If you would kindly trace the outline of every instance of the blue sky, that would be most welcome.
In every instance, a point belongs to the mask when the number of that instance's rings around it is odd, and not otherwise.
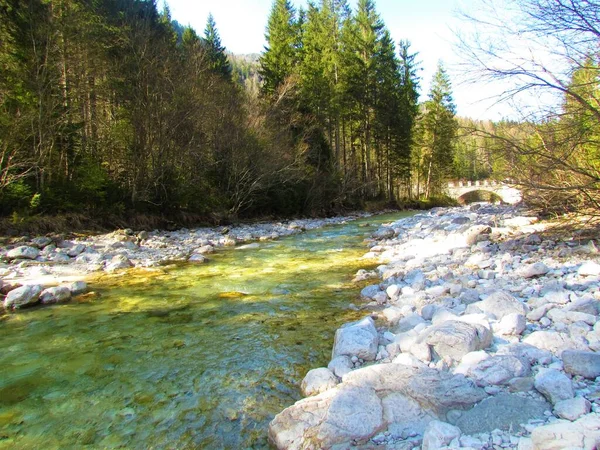
[[[453,50],[454,35],[452,30],[463,30],[467,25],[459,20],[456,13],[458,9],[467,10],[472,9],[478,0],[376,0],[377,9],[396,42],[402,39],[411,40],[413,51],[419,52],[419,58],[422,64],[422,96],[426,97],[430,81],[439,60],[443,60],[453,82],[455,102],[460,115],[476,118],[500,119],[506,112],[498,108],[489,108],[490,102],[480,101],[489,96],[489,88],[478,87],[463,84],[461,72],[455,67],[458,59]],[[264,33],[267,20],[272,4],[272,0],[223,0],[215,1],[193,0],[167,0],[173,18],[184,25],[192,25],[200,34],[203,32],[208,14],[213,13],[224,47],[235,53],[257,53],[262,51],[265,45]],[[306,0],[291,0],[296,7],[306,6]],[[356,0],[350,0],[351,7],[356,5]]]

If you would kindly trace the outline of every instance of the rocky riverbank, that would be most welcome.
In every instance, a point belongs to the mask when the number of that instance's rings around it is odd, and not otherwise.
[[[224,247],[246,248],[259,245],[255,241],[271,240],[330,225],[340,224],[369,214],[357,214],[352,216],[321,219],[307,219],[284,222],[251,224],[227,227],[187,229],[172,231],[135,232],[128,229],[101,235],[69,239],[59,236],[47,236],[31,238],[24,237],[15,240],[0,250],[0,289],[5,298],[3,303],[6,310],[13,310],[42,303],[58,303],[68,301],[75,295],[81,294],[86,289],[81,282],[102,272],[113,273],[133,268],[150,268],[174,262],[206,263],[210,258],[210,254]]]
[[[600,443],[600,307],[600,255],[594,241],[553,237],[543,224],[516,207],[474,205],[469,207],[434,210],[389,224],[375,232],[365,259],[382,263],[375,271],[358,271],[356,281],[374,278],[373,284],[362,289],[363,307],[371,311],[363,320],[345,325],[337,331],[329,365],[309,372],[301,384],[305,398],[277,415],[269,427],[270,441],[279,449],[375,448],[402,449],[468,448],[473,449],[596,449]]]

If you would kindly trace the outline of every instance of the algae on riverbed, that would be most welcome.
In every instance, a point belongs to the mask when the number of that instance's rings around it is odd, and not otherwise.
[[[358,259],[364,253],[363,236],[371,231],[358,221],[347,225],[327,228],[260,245],[258,249],[228,250],[212,255],[209,265],[183,265],[152,273],[134,272],[122,277],[107,277],[92,286],[101,296],[91,301],[27,310],[0,323],[0,448],[71,448],[89,445],[95,448],[266,448],[266,425],[276,413],[300,398],[298,386],[307,370],[328,362],[334,331],[343,323],[357,318],[357,313],[346,308],[355,300],[358,290],[350,281],[355,271],[365,266]],[[384,216],[368,221],[373,224],[391,219]]]

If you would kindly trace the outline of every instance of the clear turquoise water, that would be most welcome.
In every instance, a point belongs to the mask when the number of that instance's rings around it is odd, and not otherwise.
[[[358,287],[350,282],[355,272],[369,264],[358,260],[365,251],[363,240],[379,223],[399,218],[398,214],[371,218],[261,244],[259,249],[228,249],[211,256],[210,264],[196,266],[188,265],[98,279],[92,286],[100,297],[58,306],[27,310],[0,321],[0,449],[125,448],[129,449],[190,448],[223,449],[267,448],[267,425],[274,415],[300,398],[299,384],[308,369],[324,365],[329,359],[334,332],[343,323],[359,317],[346,306],[357,299]]]

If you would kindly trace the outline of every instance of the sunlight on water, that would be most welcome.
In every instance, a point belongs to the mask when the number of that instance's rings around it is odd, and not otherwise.
[[[346,306],[357,299],[358,287],[350,282],[354,273],[367,265],[357,259],[366,251],[362,241],[374,227],[359,227],[360,222],[375,224],[399,218],[398,213],[309,232],[277,241],[261,243],[258,249],[228,249],[212,255],[209,265],[181,265],[100,278],[91,286],[101,296],[91,300],[23,311],[0,324],[0,449],[129,448],[203,448],[218,449],[267,448],[266,430],[271,417],[300,398],[299,385],[307,370],[328,363],[334,332],[343,323],[359,317]]]

